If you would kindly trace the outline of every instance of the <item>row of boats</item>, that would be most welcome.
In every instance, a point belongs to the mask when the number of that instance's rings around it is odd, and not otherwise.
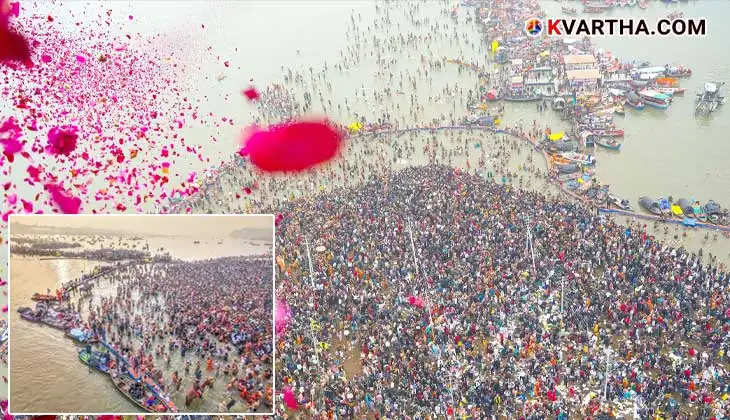
[[[90,330],[81,327],[81,318],[79,313],[61,305],[62,299],[58,296],[35,293],[31,298],[37,302],[35,308],[25,307],[19,307],[18,311],[21,318],[27,321],[43,324],[64,331],[66,337],[70,339],[76,344],[86,346],[78,351],[79,360],[90,368],[109,376],[116,388],[136,405],[147,412],[160,413],[177,412],[175,405],[170,399],[161,397],[160,387],[149,379],[138,378],[133,376],[128,369],[129,363],[116,353],[113,359],[109,353],[110,349],[103,351],[92,349],[92,345],[107,345],[95,333]],[[123,365],[117,375],[115,368],[117,360],[121,360]]]
[[[676,217],[683,220],[687,219],[724,226],[730,225],[730,211],[724,208],[716,202],[712,200],[703,205],[698,201],[693,202],[685,198],[681,198],[676,201],[662,197],[656,199],[646,196],[639,197],[639,204],[641,208],[654,215],[664,217]]]

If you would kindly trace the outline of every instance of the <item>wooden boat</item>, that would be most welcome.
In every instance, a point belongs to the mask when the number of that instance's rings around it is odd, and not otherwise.
[[[633,211],[632,207],[627,199],[621,199],[617,196],[612,193],[608,193],[608,200],[610,204],[620,209],[628,211]]]
[[[108,353],[99,352],[99,351],[90,350],[90,346],[86,346],[86,347],[79,350],[78,354],[80,361],[86,365],[91,367],[103,373],[109,374],[109,368],[108,364],[110,360],[110,357]]]
[[[707,222],[708,218],[704,208],[705,207],[697,203],[691,208],[693,209],[693,213],[696,219],[702,222]]]
[[[37,301],[58,301],[58,297],[54,295],[48,295],[36,293],[34,293],[31,298],[32,300]]]
[[[680,66],[668,66],[666,70],[666,75],[669,77],[682,78],[686,77],[690,77],[692,73],[691,69]]]
[[[505,96],[502,98],[506,101],[515,102],[523,102],[538,101],[542,99],[542,97],[538,95],[534,95],[530,96]]]
[[[666,215],[670,215],[671,213],[671,207],[669,202],[666,198],[662,197],[661,197],[657,200],[662,214]]]
[[[594,165],[596,162],[596,158],[589,154],[585,154],[574,152],[564,152],[557,155],[562,158],[566,159],[572,162],[587,165]]]
[[[667,109],[671,101],[671,97],[652,89],[646,89],[639,92],[639,95],[646,104],[660,109]]]
[[[655,215],[662,215],[662,211],[658,201],[646,196],[639,197],[639,205],[648,212]]]
[[[142,394],[144,396],[140,399],[135,398],[130,391],[131,387],[134,386],[135,382],[129,375],[125,374],[112,379],[113,382],[116,388],[131,401],[136,405],[147,412],[156,413],[160,413],[169,411],[174,412],[174,410],[168,410],[167,406],[157,397],[153,395],[154,399],[153,404],[148,406],[145,402],[148,400],[146,387]]]
[[[653,89],[661,93],[672,96],[675,95],[683,95],[686,89],[685,88],[673,87],[656,87]]]
[[[595,129],[591,130],[594,135],[601,137],[623,137],[624,135],[624,131],[620,129]]]
[[[616,140],[612,138],[613,139],[604,140],[600,138],[595,141],[598,146],[611,150],[619,151],[622,145],[621,143],[616,142]]]
[[[694,218],[695,216],[693,208],[689,200],[682,198],[681,198],[677,200],[676,205],[678,205],[682,210],[685,217],[687,217]]]
[[[675,87],[679,86],[679,81],[677,78],[671,77],[663,77],[655,79],[658,85],[670,87]]]

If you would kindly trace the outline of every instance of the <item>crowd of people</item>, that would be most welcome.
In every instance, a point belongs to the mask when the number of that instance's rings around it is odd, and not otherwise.
[[[628,406],[645,419],[661,411],[687,418],[727,415],[730,386],[730,300],[730,274],[718,268],[712,257],[666,246],[637,225],[626,228],[586,207],[507,186],[443,166],[412,167],[356,187],[285,204],[277,233],[277,253],[285,262],[277,277],[277,293],[292,309],[292,324],[279,341],[280,372],[276,383],[294,388],[301,407],[315,418],[365,416],[373,412],[385,417],[422,418],[452,413],[480,418],[496,415],[512,418],[541,418],[608,415]],[[362,371],[346,376],[346,365],[354,349]],[[310,272],[304,241],[327,250],[315,254]],[[531,235],[533,247],[525,245]]]
[[[93,290],[71,293],[72,304],[87,317],[82,328],[105,342],[128,362],[126,368],[135,377],[148,378],[178,405],[200,409],[200,398],[213,405],[205,407],[202,411],[217,412],[270,412],[273,403],[272,374],[272,290],[270,258],[229,257],[190,262],[126,265],[95,279]],[[109,286],[113,291],[111,296],[95,293],[95,289]],[[213,397],[205,393],[206,388],[218,388]]]

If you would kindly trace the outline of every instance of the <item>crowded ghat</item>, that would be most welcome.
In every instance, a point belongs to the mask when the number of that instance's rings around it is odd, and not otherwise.
[[[351,132],[340,159],[299,176],[263,176],[239,155],[202,181],[200,194],[171,204],[170,212],[256,212],[277,214],[277,299],[291,314],[277,337],[277,418],[483,419],[724,418],[730,414],[730,278],[726,268],[727,250],[718,253],[720,229],[697,235],[659,219],[620,218],[599,212],[599,207],[622,207],[624,199],[611,199],[595,178],[594,162],[577,162],[552,152],[569,143],[554,135],[546,123],[536,120],[501,122],[506,106],[485,105],[482,113],[472,114],[482,101],[534,101],[538,112],[546,116],[554,104],[535,88],[526,86],[527,62],[561,67],[552,95],[564,98],[556,115],[565,119],[572,148],[620,135],[605,111],[617,109],[618,95],[608,96],[608,86],[566,81],[565,55],[591,55],[597,72],[612,72],[629,87],[636,63],[627,66],[596,50],[585,40],[558,45],[529,41],[521,31],[525,17],[540,15],[536,1],[494,2],[472,14],[490,37],[479,43],[453,27],[451,8],[444,3],[441,21],[422,17],[422,3],[381,4],[374,25],[351,14],[350,47],[342,51],[340,61],[317,69],[282,68],[285,82],[262,89],[256,117],[258,123],[274,123],[325,111]],[[347,91],[335,88],[341,76],[356,71],[365,60],[376,60],[375,85]],[[473,85],[461,82],[436,83],[451,64],[474,74]],[[431,46],[441,43],[459,51],[464,56],[452,61]],[[504,49],[485,58],[483,53],[499,35]],[[407,57],[417,68],[404,68],[398,57]],[[414,29],[409,33],[395,20],[407,21]],[[715,221],[724,223],[726,212],[719,212]]]
[[[108,386],[118,390],[119,398],[127,398],[142,411],[161,413],[188,412],[271,412],[273,402],[271,255],[247,257],[227,257],[188,262],[166,259],[144,262],[117,263],[68,282],[55,292],[49,289],[33,295],[35,308],[17,308],[23,320],[47,325],[64,331],[69,340],[79,345],[79,359],[92,373],[109,377]],[[23,328],[38,328],[26,324]]]

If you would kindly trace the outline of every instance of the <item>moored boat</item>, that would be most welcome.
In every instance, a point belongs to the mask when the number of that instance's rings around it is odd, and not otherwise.
[[[682,209],[683,213],[686,217],[689,217],[694,218],[695,216],[692,205],[691,205],[690,201],[684,198],[681,198],[677,200],[676,204]]]
[[[564,152],[557,155],[564,159],[566,159],[572,162],[591,166],[595,164],[597,160],[593,156],[589,154],[585,154],[574,152]]]
[[[124,374],[112,379],[116,388],[131,401],[140,408],[148,412],[166,412],[168,411],[175,412],[175,410],[169,410],[160,398],[152,394],[148,394],[148,390],[142,382],[138,382],[134,380],[126,374]]]
[[[697,202],[692,207],[693,213],[696,219],[702,222],[707,222],[708,219],[704,207]]]
[[[646,89],[639,92],[639,95],[646,104],[660,109],[667,109],[671,101],[671,97],[667,95],[652,89]]]
[[[595,141],[595,143],[599,146],[607,149],[619,151],[622,145],[622,144],[617,142],[617,141],[613,138],[605,140],[600,138]]]
[[[34,293],[31,298],[32,300],[37,301],[57,301],[59,297],[52,295],[47,295],[38,293]]]
[[[675,95],[683,95],[686,89],[685,88],[673,87],[656,87],[653,89],[661,93],[672,96]]]
[[[110,358],[109,354],[97,351],[91,349],[90,346],[86,346],[86,347],[79,350],[78,355],[81,362],[101,372],[108,374],[109,372],[109,366]]]
[[[684,213],[682,209],[679,205],[675,204],[672,204],[670,207],[671,211],[673,215],[682,219],[684,218]]]
[[[612,193],[608,193],[608,202],[612,205],[620,209],[628,211],[632,211],[632,207],[627,199],[621,199],[617,196]]]
[[[650,213],[656,215],[662,215],[662,211],[658,201],[646,196],[639,197],[639,205],[644,209]]]
[[[636,110],[640,110],[644,109],[645,105],[643,101],[640,98],[640,97],[633,92],[628,92],[627,97],[625,104]]]
[[[663,215],[667,215],[671,214],[671,207],[669,202],[666,198],[662,197],[661,197],[656,201],[658,201],[660,209]]]

